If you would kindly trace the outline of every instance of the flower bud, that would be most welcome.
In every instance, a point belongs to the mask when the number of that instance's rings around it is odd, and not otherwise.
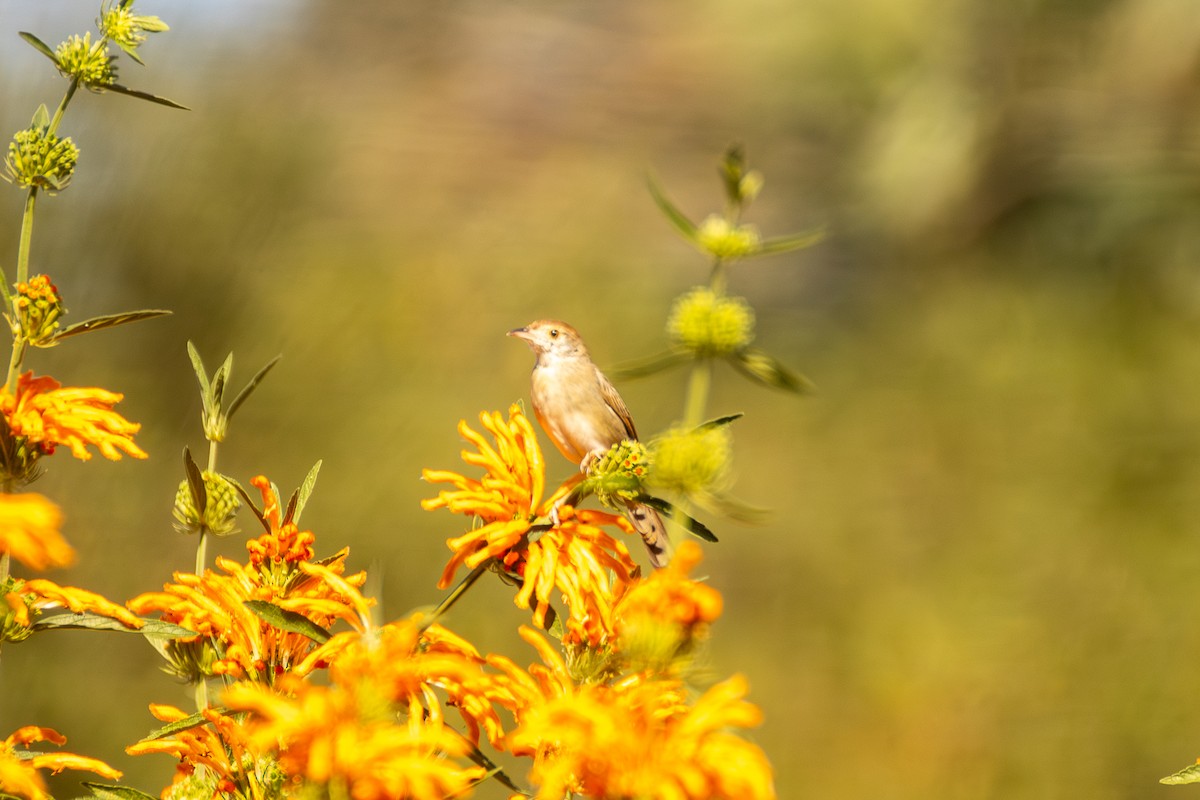
[[[113,57],[108,54],[106,41],[102,38],[93,44],[90,32],[81,37],[75,34],[57,46],[55,54],[59,70],[65,77],[74,78],[87,87],[102,89],[116,81],[116,70]]]
[[[636,499],[642,492],[642,482],[649,470],[649,458],[645,445],[633,440],[624,440],[613,445],[607,453],[597,459],[588,470],[589,484],[593,489],[598,500],[606,506],[617,508],[624,506],[623,500]]]
[[[676,344],[699,355],[724,355],[738,351],[750,344],[754,337],[754,313],[748,303],[741,298],[723,296],[706,287],[697,287],[676,299],[669,316],[667,329],[670,339]]]
[[[79,151],[70,138],[60,138],[47,132],[46,128],[36,125],[16,133],[9,144],[5,164],[5,179],[21,188],[36,187],[52,191],[64,189],[69,183],[77,162]]]
[[[673,427],[650,443],[652,468],[647,481],[656,487],[678,492],[684,495],[697,495],[713,493],[723,489],[728,484],[732,449],[732,438],[727,426],[712,426],[687,430]]]
[[[44,275],[36,275],[27,282],[17,284],[14,305],[18,324],[22,336],[33,346],[46,347],[53,346],[55,336],[59,327],[59,318],[66,312],[56,286]]]
[[[760,249],[761,239],[756,227],[752,225],[735,225],[722,216],[714,214],[707,217],[698,227],[696,234],[696,242],[704,250],[721,259],[731,259],[754,254]]]
[[[97,21],[98,27],[105,37],[124,50],[132,55],[138,46],[147,40],[147,33],[159,32],[169,30],[168,26],[157,17],[153,16],[136,15],[132,12],[131,4],[115,3],[110,0],[102,6],[101,16]]]
[[[192,491],[187,480],[182,481],[177,491],[173,512],[176,530],[182,533],[197,533],[204,529],[217,536],[227,535],[236,531],[236,516],[241,504],[241,500],[231,481],[219,474],[204,470],[202,476],[206,493],[206,505],[202,516],[196,508]]]

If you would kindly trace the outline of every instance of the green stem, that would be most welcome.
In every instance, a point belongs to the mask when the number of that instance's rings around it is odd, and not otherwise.
[[[55,113],[50,122],[48,129],[48,134],[55,134],[67,107],[78,87],[79,83],[79,78],[73,78],[68,85],[66,92]]]
[[[28,279],[29,264],[35,207],[38,194],[38,186],[32,186],[29,191],[24,208],[18,250],[16,283],[25,283]],[[3,290],[7,301],[10,297],[9,289],[6,285]]]
[[[25,338],[18,333],[14,341],[5,385],[7,391],[11,394],[15,392],[17,380],[23,362],[23,358],[27,343]]]
[[[711,359],[704,357],[697,357],[693,363],[686,391],[684,421],[685,428],[693,428],[703,422],[709,392],[711,384],[712,364]]]
[[[195,565],[195,575],[201,575],[206,565],[206,555],[208,540],[208,529],[202,525],[198,537]],[[217,458],[218,442],[210,440],[207,467],[208,473],[215,473],[215,469]]]
[[[434,610],[431,616],[431,621],[435,621],[445,614],[490,567],[494,559],[488,559],[479,565],[460,582],[441,602]]]

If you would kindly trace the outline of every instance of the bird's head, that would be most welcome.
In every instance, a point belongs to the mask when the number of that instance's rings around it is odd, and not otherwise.
[[[578,332],[567,323],[557,320],[538,320],[523,327],[510,330],[507,335],[523,339],[538,356],[549,355],[553,357],[568,357],[587,356],[587,350]]]

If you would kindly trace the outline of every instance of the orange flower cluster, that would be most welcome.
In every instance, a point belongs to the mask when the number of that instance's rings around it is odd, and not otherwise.
[[[94,446],[109,460],[119,460],[123,453],[140,459],[148,455],[133,442],[132,436],[140,429],[140,425],[129,422],[111,408],[123,399],[124,395],[93,387],[64,387],[51,377],[46,376],[35,378],[32,372],[27,372],[19,377],[15,391],[0,390],[0,409],[12,434],[38,446],[46,454],[52,453],[57,446],[67,446],[76,458],[87,461],[93,456],[86,446]]]
[[[565,624],[570,639],[599,647],[612,635],[612,608],[639,571],[625,546],[603,530],[606,526],[629,534],[632,530],[624,518],[603,512],[577,510],[561,504],[578,482],[578,477],[565,483],[549,498],[542,502],[545,480],[542,453],[528,418],[514,404],[506,421],[497,411],[479,416],[485,429],[493,435],[494,446],[464,422],[459,425],[459,433],[476,448],[462,453],[464,463],[484,468],[487,474],[477,479],[449,471],[424,470],[425,481],[449,483],[454,486],[421,503],[426,510],[442,508],[480,520],[484,524],[447,542],[452,553],[438,586],[447,589],[460,566],[475,569],[491,558],[522,583],[514,601],[522,608],[533,606],[535,623],[544,628],[554,589],[562,593],[568,612]],[[552,520],[544,524],[535,524],[540,517]]]
[[[340,619],[361,629],[366,623],[370,603],[360,592],[366,573],[343,576],[346,548],[320,564],[310,563],[312,533],[297,531],[295,524],[280,522],[277,499],[270,500],[266,517],[271,530],[249,543],[250,561],[245,565],[220,557],[215,562],[221,573],[208,570],[202,575],[175,572],[174,583],[166,584],[162,592],[148,592],[130,600],[127,607],[139,614],[157,613],[167,621],[196,632],[197,636],[211,642],[218,653],[211,673],[267,681],[299,664],[315,646],[313,640],[304,634],[283,630],[269,623],[246,605],[247,601],[263,601],[281,609],[300,614],[316,625],[326,629]],[[253,484],[261,488],[265,497],[272,494],[265,478],[256,478]]]
[[[167,754],[179,760],[173,784],[178,784],[194,775],[198,767],[210,771],[215,794],[238,795],[245,797],[265,797],[263,787],[272,781],[266,773],[270,770],[260,770],[258,760],[252,757],[245,743],[241,724],[231,716],[211,708],[202,710],[201,715],[206,723],[184,728],[168,735],[144,740],[125,749],[128,755]],[[170,724],[187,719],[190,715],[172,706],[152,704],[149,711],[159,721]],[[165,798],[172,792],[168,786],[161,795]]]
[[[50,800],[41,771],[47,769],[55,773],[65,769],[86,770],[111,780],[119,779],[123,773],[98,760],[69,753],[41,753],[33,756],[23,752],[25,745],[41,742],[49,742],[55,745],[65,744],[66,738],[52,729],[35,726],[26,726],[18,729],[0,742],[0,795],[8,795],[29,800]]]

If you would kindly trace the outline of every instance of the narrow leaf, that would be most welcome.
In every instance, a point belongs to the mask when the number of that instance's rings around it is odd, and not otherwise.
[[[697,431],[708,430],[715,428],[722,427],[736,421],[744,416],[744,412],[738,412],[733,414],[727,415],[710,420],[700,424],[696,429]]]
[[[605,373],[618,380],[633,379],[644,377],[687,363],[692,358],[686,352],[679,350],[670,350],[638,360],[620,365]]]
[[[45,104],[40,104],[34,114],[31,122],[31,126],[36,129],[45,130],[49,127],[51,117]]]
[[[118,84],[105,84],[105,85],[93,87],[105,91],[111,91],[136,98],[141,99],[168,107],[183,110],[190,110],[188,107],[169,99],[123,86]]]
[[[257,387],[266,375],[278,362],[282,357],[282,355],[278,355],[262,368],[239,393],[232,402],[226,415],[229,420],[241,405]]]
[[[110,785],[84,781],[83,785],[91,791],[92,795],[100,800],[159,800],[155,797],[132,787],[118,785]]]
[[[31,33],[22,31],[18,35],[29,44],[52,61],[56,67],[60,64],[53,49],[39,39],[38,37]]]
[[[324,628],[299,613],[287,610],[267,601],[249,600],[242,603],[250,610],[265,622],[281,630],[306,636],[319,644],[324,642],[331,638],[332,634]]]
[[[666,500],[648,495],[642,495],[638,500],[669,516],[676,523],[701,539],[714,543],[718,542],[716,535],[706,526]]]
[[[648,176],[647,180],[649,189],[655,202],[675,228],[686,238],[691,241],[696,242],[697,226],[688,219],[666,196],[652,176]]]
[[[824,238],[826,234],[826,228],[820,228],[797,234],[778,237],[770,237],[763,240],[753,255],[765,255],[792,251],[806,248],[815,244]]]
[[[206,370],[196,348],[190,340],[187,343],[187,351],[199,384],[206,411],[207,413],[207,408],[210,386]]]
[[[271,527],[269,522],[265,517],[262,511],[255,505],[255,501],[250,496],[243,486],[235,481],[231,481],[244,501],[262,525],[267,533],[271,533]]]
[[[186,477],[198,517],[203,520],[207,504],[207,491],[201,470],[191,456],[190,449],[185,446],[184,451],[184,464]]]
[[[300,487],[297,494],[297,498],[294,513],[291,518],[292,522],[298,523],[303,510],[313,491],[322,463],[319,459],[310,470]]]
[[[789,370],[778,361],[764,352],[753,348],[746,348],[732,355],[730,361],[738,370],[748,377],[767,386],[799,394],[805,394],[811,392],[815,386],[806,378]]]
[[[128,628],[116,619],[89,612],[83,613],[68,612],[46,617],[39,619],[30,626],[34,631],[65,629],[107,630],[138,633],[137,629]]]
[[[173,734],[206,724],[208,720],[202,712],[196,712],[184,718],[168,724],[152,732],[140,740],[139,744],[164,738]],[[225,709],[220,707],[210,707],[209,711],[221,714],[225,714]]]
[[[1197,762],[1171,775],[1160,779],[1160,783],[1171,785],[1180,785],[1200,782],[1200,762]]]
[[[52,337],[52,342],[56,343],[61,340],[72,336],[93,331],[100,330],[142,320],[172,314],[170,310],[152,309],[105,315],[89,319],[69,326],[61,330]]]
[[[112,40],[123,52],[133,60],[140,65],[145,66],[144,62],[136,52],[136,46],[131,45],[118,40]]]
[[[232,351],[214,373],[211,388],[211,396],[213,409],[219,412],[223,405],[224,391],[232,370],[233,360],[233,354]],[[228,419],[227,413],[225,418]]]

